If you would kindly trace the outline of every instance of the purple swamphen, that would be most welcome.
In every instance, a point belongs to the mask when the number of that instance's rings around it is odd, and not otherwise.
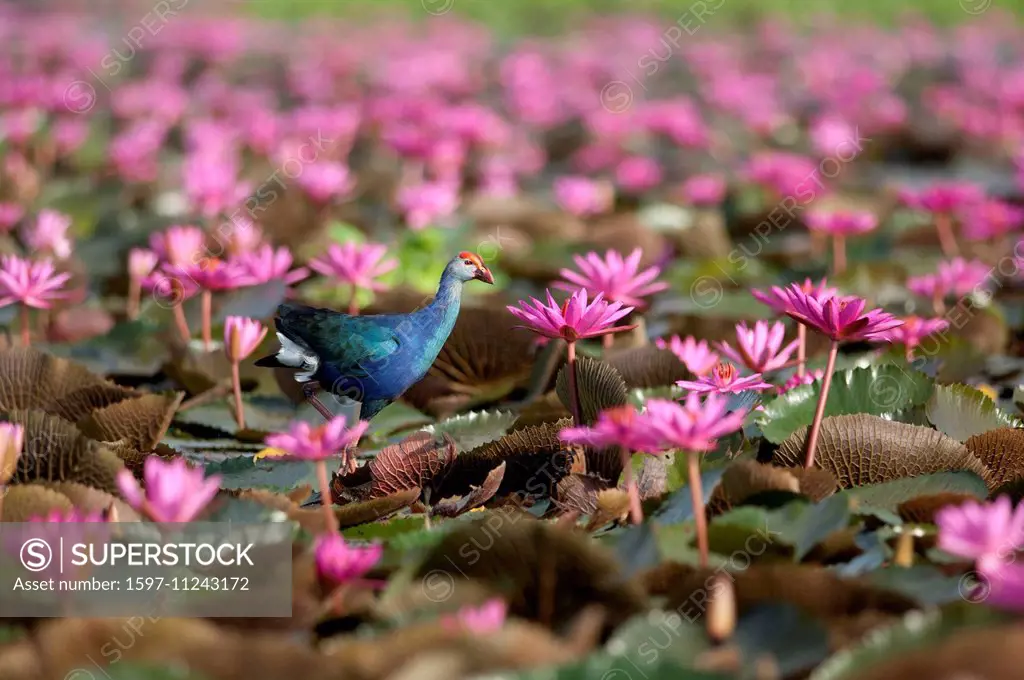
[[[255,365],[266,367],[285,367],[298,369],[294,379],[303,384],[304,397],[328,420],[334,416],[316,397],[317,390],[323,388],[344,403],[360,402],[360,419],[369,420],[423,377],[436,359],[454,326],[460,310],[463,283],[476,279],[493,285],[493,276],[478,255],[464,250],[451,260],[444,269],[436,295],[431,303],[411,313],[355,316],[326,309],[288,303],[279,305],[275,324],[281,348],[276,354],[259,359]]]

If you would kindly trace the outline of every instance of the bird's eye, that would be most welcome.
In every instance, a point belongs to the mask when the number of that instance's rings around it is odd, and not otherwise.
[[[467,265],[473,265],[473,262],[470,260],[464,260],[464,263]]]

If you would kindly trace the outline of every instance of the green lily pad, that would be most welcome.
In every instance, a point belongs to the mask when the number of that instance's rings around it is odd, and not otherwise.
[[[666,659],[652,643],[647,646],[649,661],[640,667],[630,658],[613,656],[604,653],[592,654],[582,661],[573,664],[550,668],[532,670],[519,673],[500,674],[489,676],[502,680],[592,680],[597,677],[606,680],[628,680],[635,677],[645,680],[729,680],[735,676],[703,671],[693,670],[677,662]]]
[[[824,416],[864,413],[874,415],[882,415],[925,402],[932,393],[933,383],[927,376],[905,365],[883,364],[835,374],[829,393]],[[798,387],[766,403],[757,422],[766,438],[773,443],[780,443],[796,431],[812,422],[821,388],[821,380],[812,384]]]
[[[977,389],[967,385],[958,384],[936,386],[934,393],[927,403],[926,411],[929,421],[939,430],[962,443],[972,436],[1003,427],[1021,427],[1024,423],[999,409],[992,399]]]
[[[455,442],[459,452],[469,451],[498,439],[505,434],[517,419],[518,415],[510,411],[476,411],[455,416],[434,424],[425,427],[421,429],[438,437],[444,434],[449,435]]]
[[[159,665],[155,663],[127,661],[123,661],[119,663],[112,664],[102,671],[104,677],[108,680],[208,680],[208,676],[201,674],[190,668],[185,664],[169,664]],[[75,677],[73,672],[70,677]]]
[[[945,574],[933,565],[922,564],[909,567],[889,566],[870,572],[864,576],[866,580],[880,588],[901,593],[914,599],[924,605],[943,605],[963,600],[961,575],[950,576]]]
[[[947,471],[899,479],[884,483],[847,489],[836,495],[851,497],[855,508],[865,507],[880,508],[894,512],[901,503],[920,496],[944,493],[960,493],[973,495],[979,499],[987,498],[988,490],[983,479],[972,471]]]
[[[303,485],[317,486],[316,465],[310,461],[298,461],[264,458],[257,461],[248,456],[240,456],[218,461],[211,461],[205,467],[206,476],[215,474],[222,475],[221,487],[227,489],[239,489],[258,488],[287,491]]]
[[[399,537],[405,536],[407,540],[415,540],[408,537],[425,531],[425,515],[412,515],[403,517],[398,517],[385,522],[375,522],[361,525],[343,530],[342,533],[344,538],[369,541],[390,541]]]

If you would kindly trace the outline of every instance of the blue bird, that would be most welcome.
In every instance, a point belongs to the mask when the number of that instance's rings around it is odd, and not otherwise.
[[[305,397],[328,421],[334,414],[315,397],[317,390],[323,388],[339,398],[341,403],[360,402],[360,419],[369,420],[427,374],[450,334],[460,311],[463,284],[474,279],[493,285],[493,276],[478,255],[464,250],[451,260],[444,269],[436,295],[431,303],[411,313],[353,316],[331,310],[290,303],[280,304],[274,324],[281,347],[276,354],[259,359],[255,365],[266,367],[283,367],[299,369],[294,378],[302,384]]]

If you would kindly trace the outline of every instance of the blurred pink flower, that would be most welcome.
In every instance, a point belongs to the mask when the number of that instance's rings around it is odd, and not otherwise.
[[[860,138],[858,131],[849,121],[838,115],[831,114],[817,118],[810,123],[809,133],[814,151],[821,157],[835,157],[839,153],[846,153],[846,147],[857,142]]]
[[[24,208],[15,203],[6,202],[8,203],[0,203],[0,231],[6,232],[12,229],[23,217],[25,213]]]
[[[187,278],[196,286],[207,291],[225,291],[255,285],[258,281],[236,260],[223,260],[211,257],[202,257],[196,263],[183,266],[164,264],[162,270],[170,276],[178,278]]]
[[[16,303],[39,309],[49,308],[52,302],[64,296],[59,290],[71,277],[71,273],[57,273],[52,261],[48,259],[32,261],[8,254],[0,260],[0,307]]]
[[[616,184],[627,193],[639,194],[649,191],[661,183],[663,175],[661,168],[654,159],[640,156],[633,156],[620,161],[615,170],[615,176]]]
[[[955,258],[951,260],[940,262],[936,273],[907,278],[907,287],[914,294],[929,298],[945,298],[950,296],[961,297],[971,294],[981,288],[993,273],[993,268],[978,260],[967,261],[961,258]]]
[[[219,153],[205,150],[191,153],[186,156],[183,166],[183,187],[185,195],[193,210],[206,217],[210,217],[229,212],[234,207],[242,204],[249,193],[250,187],[246,184],[239,182],[239,172],[238,161],[233,152],[223,152]]]
[[[1018,229],[1024,224],[1024,209],[996,199],[989,199],[980,204],[964,211],[961,216],[962,232],[966,238],[975,241],[983,241],[998,238]]]
[[[387,246],[373,243],[360,244],[353,242],[347,242],[343,244],[333,244],[329,245],[325,256],[315,258],[309,262],[309,267],[316,272],[362,289],[377,291],[386,290],[387,286],[374,280],[396,269],[399,263],[397,259],[392,258],[382,259],[387,252]]]
[[[760,152],[751,157],[743,167],[741,173],[747,180],[762,187],[780,197],[796,197],[798,193],[803,200],[803,194],[809,193],[814,195],[825,190],[818,175],[818,164],[808,157],[790,153],[789,152]]]
[[[793,375],[781,386],[777,389],[777,394],[781,395],[799,386],[811,384],[823,378],[825,373],[824,369],[820,369],[813,371],[808,371],[801,376],[798,372]]]
[[[177,225],[168,227],[165,231],[152,234],[150,238],[150,245],[153,251],[157,253],[159,257],[169,264],[179,267],[189,266],[198,261],[201,251],[205,249],[206,235],[200,228],[193,226],[182,226]]]
[[[139,281],[152,274],[159,261],[159,257],[153,250],[142,248],[133,248],[129,251],[128,258],[128,270],[130,277]]]
[[[253,253],[263,244],[264,234],[258,226],[246,217],[236,214],[231,221],[232,228],[227,239],[226,248],[230,256],[238,256]]]
[[[759,391],[770,389],[772,385],[762,380],[761,374],[755,373],[749,376],[741,377],[733,364],[722,362],[715,366],[709,374],[700,378],[696,381],[676,381],[676,385],[694,393],[701,393],[736,394],[747,391]]]
[[[276,248],[269,244],[264,244],[254,251],[236,256],[233,261],[238,268],[252,284],[259,284],[266,283],[272,280],[282,280],[288,285],[292,285],[308,277],[310,273],[306,267],[300,267],[292,270],[293,257],[289,249],[284,246]]]
[[[268,435],[265,440],[266,446],[284,451],[290,456],[298,459],[318,461],[340,455],[346,450],[356,445],[369,426],[368,421],[360,421],[348,428],[345,416],[338,416],[328,422],[315,428],[303,421],[294,421],[287,432]]]
[[[581,339],[591,338],[632,329],[636,325],[622,326],[612,326],[615,322],[625,317],[633,311],[633,307],[625,307],[619,302],[608,303],[599,292],[588,305],[588,292],[585,288],[573,293],[560,307],[555,301],[550,292],[546,290],[547,304],[531,297],[528,301],[520,301],[518,307],[508,305],[507,309],[515,316],[526,324],[517,328],[526,328],[540,335],[554,339],[561,339],[571,343]]]
[[[117,478],[118,487],[122,496],[129,505],[155,522],[172,523],[193,522],[219,491],[220,475],[206,477],[202,468],[192,468],[182,457],[167,461],[153,454],[145,459],[143,473],[145,488],[141,486],[129,470],[120,471]]]
[[[688,204],[699,207],[712,206],[717,206],[721,204],[725,197],[727,187],[724,178],[719,175],[710,174],[692,176],[684,182],[681,189],[683,198]]]
[[[553,186],[556,200],[563,209],[576,216],[583,217],[600,214],[610,209],[614,198],[613,194],[607,185],[595,181],[581,176],[564,176],[555,179]]]
[[[319,203],[327,203],[333,200],[347,198],[355,187],[355,180],[346,164],[322,160],[304,165],[295,180],[311,199]]]
[[[138,183],[151,183],[158,179],[160,170],[159,155],[167,136],[169,129],[165,123],[155,120],[139,120],[113,137],[107,149],[108,157],[113,168],[123,181]]]
[[[602,293],[606,300],[639,307],[645,304],[644,299],[669,287],[667,283],[654,281],[661,272],[660,267],[655,266],[639,271],[639,263],[643,253],[638,246],[627,258],[616,251],[608,249],[603,258],[592,250],[584,256],[577,255],[573,256],[579,272],[564,268],[559,272],[564,281],[555,283],[553,287],[571,292],[583,287],[594,293]]]
[[[506,602],[499,598],[492,598],[478,607],[464,606],[453,615],[445,615],[439,620],[440,624],[446,628],[453,630],[463,629],[475,634],[483,634],[496,632],[502,628],[506,620],[508,606]]]
[[[338,585],[348,584],[358,580],[373,568],[380,560],[383,555],[383,545],[376,543],[365,546],[358,546],[348,542],[339,534],[327,533],[317,537],[314,550],[316,570],[320,576]]]
[[[72,242],[68,232],[71,226],[71,218],[67,215],[54,210],[44,209],[39,214],[34,224],[25,227],[22,232],[22,237],[27,248],[37,251],[54,255],[57,259],[65,259],[71,255],[72,249]]]
[[[41,128],[44,121],[42,113],[38,109],[26,108],[4,113],[0,118],[0,138],[20,146],[28,143]]]
[[[783,367],[797,348],[799,340],[794,340],[784,347],[785,324],[780,321],[770,324],[765,321],[757,321],[751,330],[744,321],[736,325],[737,348],[733,348],[728,342],[716,342],[717,349],[737,364],[744,366],[754,373],[766,373]]]
[[[225,321],[225,335],[224,348],[227,359],[233,364],[244,360],[257,348],[266,336],[268,329],[258,321],[247,317],[228,316]]]
[[[397,197],[398,206],[403,213],[408,226],[415,231],[419,231],[429,226],[436,226],[437,220],[451,216],[459,206],[460,198],[458,185],[451,182],[443,181],[439,182],[427,182],[401,187]]]
[[[54,122],[52,128],[52,136],[59,155],[68,156],[80,149],[87,139],[90,131],[88,120],[78,117],[61,117]]]
[[[1009,563],[1014,554],[1024,546],[1024,504],[1018,504],[1015,509],[1009,496],[1003,495],[990,502],[982,503],[968,501],[958,506],[946,506],[936,514],[935,522],[939,530],[938,547],[942,550],[956,556],[975,561],[985,576],[989,578],[997,578],[1004,565]]]
[[[984,191],[977,185],[967,182],[938,182],[918,191],[904,189],[899,192],[899,197],[902,202],[909,207],[929,212],[933,214],[945,214],[950,215],[982,202],[985,198]]]
[[[661,450],[658,435],[631,405],[602,409],[592,426],[571,427],[561,430],[559,437],[562,441],[590,446],[597,448],[621,447],[627,450],[654,454]]]
[[[658,338],[655,342],[658,349],[669,349],[686,367],[690,372],[699,377],[706,375],[719,363],[719,356],[712,351],[706,340],[697,341],[692,335],[681,340],[678,335],[673,335],[667,344],[664,339]]]
[[[682,403],[663,399],[651,399],[646,402],[643,417],[646,424],[656,432],[664,449],[680,449],[691,452],[706,451],[715,448],[716,440],[742,428],[745,415],[742,411],[728,412],[728,398],[713,392],[702,398],[697,392],[689,392]]]
[[[857,212],[837,211],[833,212],[811,211],[804,216],[804,222],[810,229],[832,235],[845,236],[867,233],[878,226],[877,218],[873,214],[866,212]]]

